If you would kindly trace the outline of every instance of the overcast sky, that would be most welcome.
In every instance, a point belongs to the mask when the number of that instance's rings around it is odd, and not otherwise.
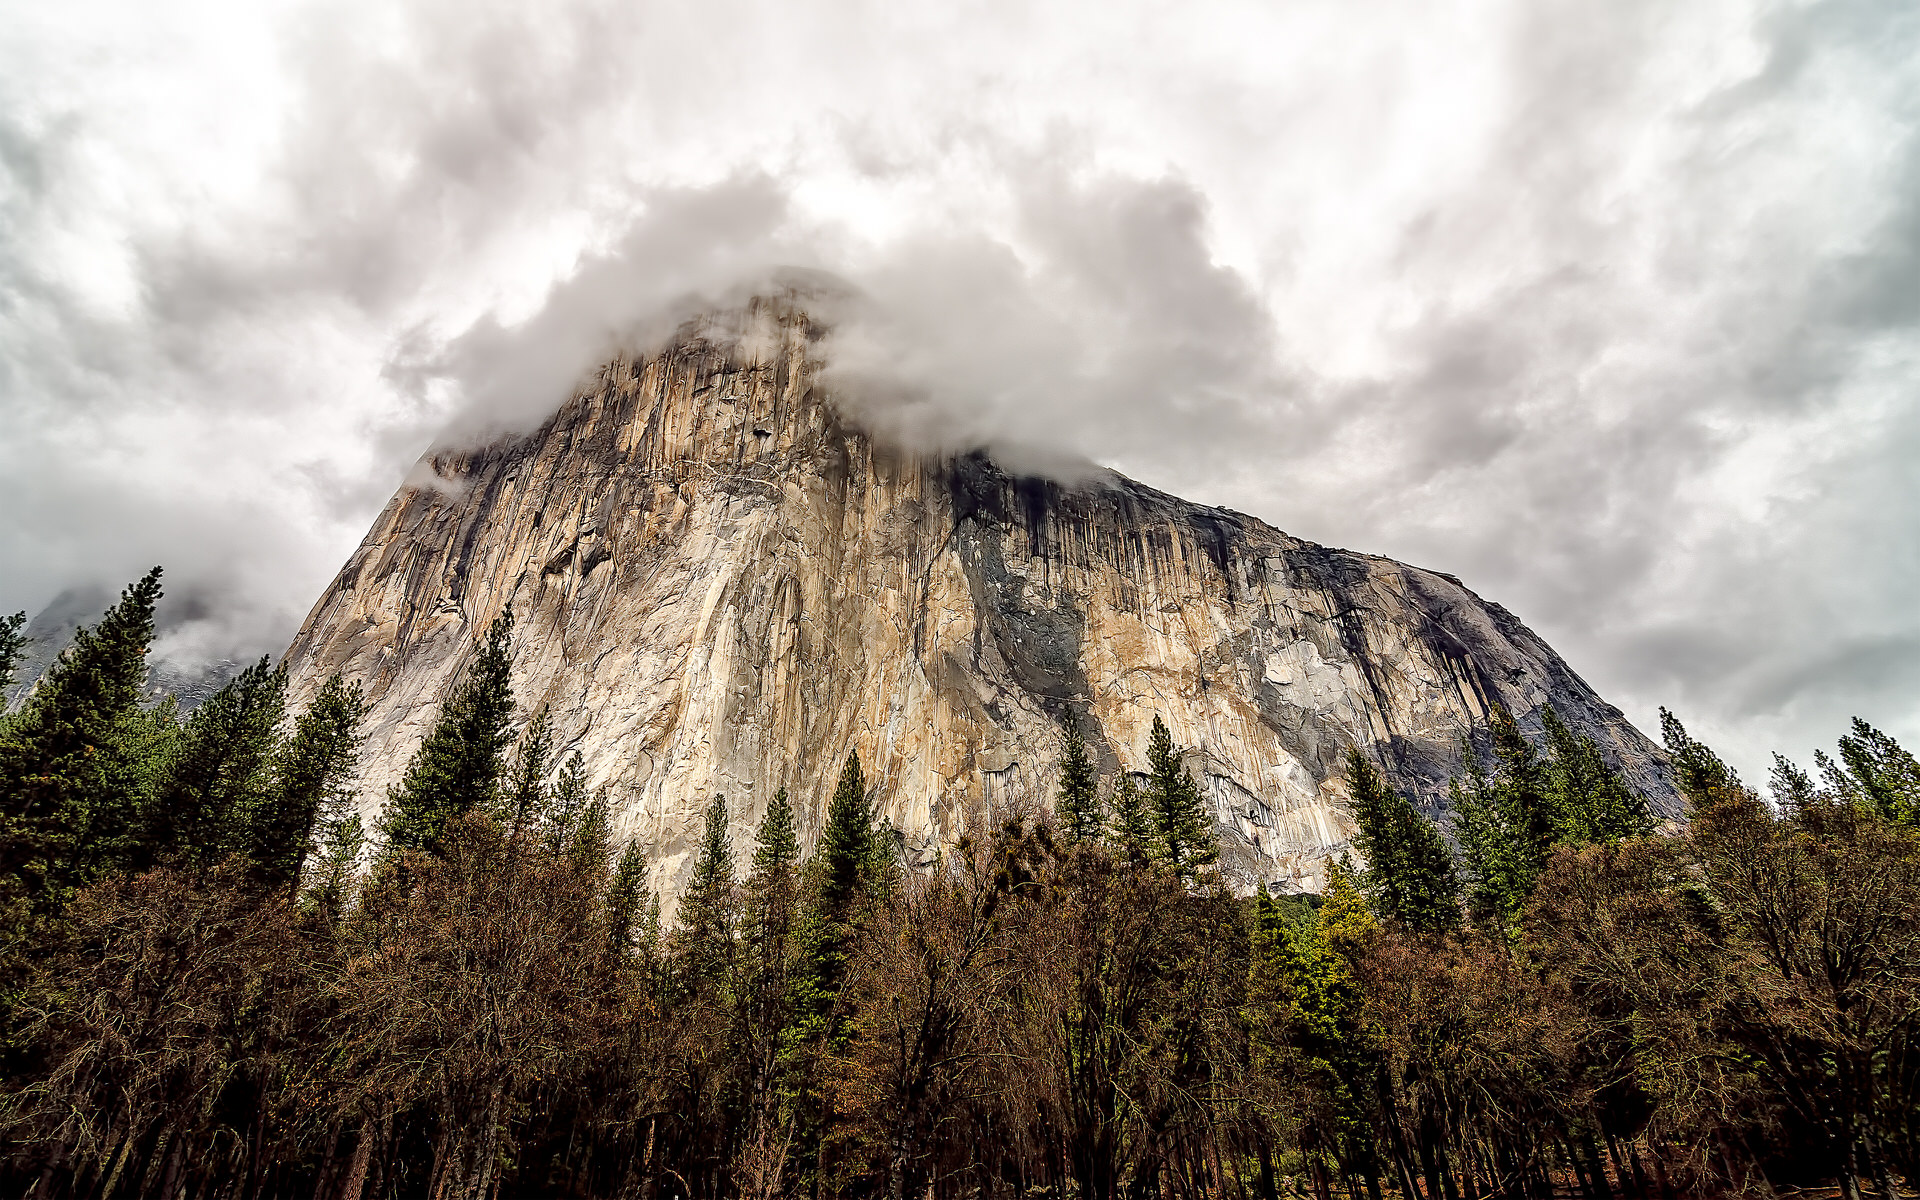
[[[928,445],[984,445],[1037,468],[1093,459],[1190,498],[1237,507],[1303,537],[1447,570],[1519,614],[1647,730],[1664,702],[1756,776],[1774,747],[1804,757],[1859,715],[1920,744],[1920,8],[1910,3],[1530,0],[933,4],[617,0],[246,3],[0,0],[0,611],[35,609],[70,584],[125,581],[156,561],[204,616],[172,634],[172,654],[278,651],[420,452],[435,440],[539,421],[583,367],[692,297],[722,301],[790,266],[829,271],[859,289],[834,348],[837,381],[873,424]]]

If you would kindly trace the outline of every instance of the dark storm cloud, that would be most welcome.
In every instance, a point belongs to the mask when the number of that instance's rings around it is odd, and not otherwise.
[[[187,592],[225,596],[178,652],[243,654],[281,642],[422,447],[536,423],[599,360],[798,267],[832,275],[832,383],[874,429],[924,446],[991,448],[1017,465],[1071,475],[1101,462],[1316,538],[1452,570],[1529,621],[1642,724],[1664,700],[1752,766],[1771,743],[1802,753],[1856,711],[1920,740],[1917,692],[1920,321],[1920,17],[1901,5],[1425,4],[1059,8],[613,4],[328,3],[0,35],[0,175],[0,606],[34,605],[76,582],[118,583],[159,558]]]

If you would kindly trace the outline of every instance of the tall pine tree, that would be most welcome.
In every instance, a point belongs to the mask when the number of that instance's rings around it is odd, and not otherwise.
[[[162,592],[158,566],[129,588],[94,628],[78,630],[70,647],[51,667],[20,712],[0,726],[0,928],[10,939],[24,936],[31,921],[62,909],[73,892],[103,871],[127,862],[155,774],[146,760],[165,747],[141,718],[139,702],[147,672],[146,655],[154,634],[154,606]]]
[[[1645,836],[1653,827],[1647,803],[1607,764],[1593,737],[1575,734],[1549,704],[1542,714],[1550,757],[1548,766],[1550,805],[1555,821],[1554,841],[1569,844],[1585,844]]]
[[[1095,841],[1101,833],[1104,819],[1100,803],[1098,774],[1078,730],[1075,717],[1070,711],[1065,725],[1066,745],[1061,763],[1056,812],[1062,832],[1070,842]]]
[[[248,850],[248,827],[256,812],[271,803],[272,767],[280,749],[280,728],[285,716],[286,673],[264,657],[241,672],[193,711],[184,724],[166,783],[146,819],[140,849],[141,865],[170,860],[205,870],[231,853]]]
[[[322,685],[277,753],[269,796],[247,814],[245,850],[253,864],[256,878],[269,889],[295,890],[314,847],[317,827],[324,816],[338,813],[351,806],[366,705],[359,685],[350,685],[336,672]]]
[[[642,897],[647,894],[646,881],[648,866],[646,856],[637,841],[630,841],[624,848],[615,869],[606,904],[609,957],[617,964],[623,964],[631,960],[645,917]]]
[[[1409,800],[1391,788],[1373,764],[1356,748],[1348,750],[1347,777],[1353,812],[1359,828],[1356,841],[1368,860],[1367,886],[1377,913],[1425,934],[1450,929],[1458,920],[1459,884],[1450,852],[1438,831],[1414,807]]]
[[[1127,860],[1136,864],[1145,864],[1153,858],[1155,845],[1154,822],[1145,798],[1131,774],[1123,769],[1120,773],[1112,794],[1108,824],[1108,838]]]
[[[1158,860],[1183,878],[1191,880],[1203,869],[1218,860],[1218,844],[1215,823],[1164,722],[1156,714],[1150,734],[1148,756],[1147,809],[1153,820]]]
[[[1706,745],[1692,738],[1677,717],[1662,706],[1660,713],[1662,738],[1671,760],[1678,789],[1694,808],[1704,808],[1713,805],[1722,793],[1736,792],[1742,787],[1737,773]]]
[[[716,988],[723,985],[733,959],[733,920],[735,878],[726,799],[717,793],[706,809],[703,836],[689,884],[681,902],[676,951],[688,969],[688,976],[702,986]]]
[[[437,854],[445,825],[453,818],[495,804],[511,737],[513,706],[510,673],[512,614],[510,607],[493,622],[484,640],[478,643],[460,685],[443,707],[438,721],[412,759],[400,784],[391,790],[381,829],[385,852],[390,855],[411,849]]]

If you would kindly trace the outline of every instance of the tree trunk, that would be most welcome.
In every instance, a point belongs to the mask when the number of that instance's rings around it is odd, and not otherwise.
[[[361,1194],[366,1181],[374,1140],[373,1126],[370,1119],[363,1119],[357,1136],[353,1156],[340,1195],[340,1200],[361,1200]]]

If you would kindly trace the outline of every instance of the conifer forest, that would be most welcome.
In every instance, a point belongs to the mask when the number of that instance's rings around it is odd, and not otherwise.
[[[732,845],[726,801],[713,799],[692,880],[664,917],[642,845],[618,843],[606,794],[513,694],[511,613],[489,628],[401,781],[362,823],[357,777],[363,697],[336,676],[303,711],[289,711],[285,675],[263,659],[187,715],[143,698],[159,571],[132,585],[0,723],[0,1181],[6,1196],[184,1200],[560,1197],[1187,1200],[1902,1195],[1920,1165],[1920,763],[1861,720],[1807,770],[1781,757],[1764,787],[1743,779],[1668,713],[1661,728],[1688,819],[1658,822],[1597,749],[1548,710],[1535,737],[1502,711],[1472,736],[1443,824],[1395,791],[1364,751],[1349,752],[1345,776],[1360,849],[1321,896],[1234,895],[1219,878],[1211,811],[1162,724],[1141,763],[1105,778],[1068,715],[1057,795],[1024,797],[922,871],[907,868],[857,758],[814,790],[831,799],[809,855],[793,797],[777,796],[749,847]],[[0,674],[10,675],[23,646],[19,618],[0,623]]]

